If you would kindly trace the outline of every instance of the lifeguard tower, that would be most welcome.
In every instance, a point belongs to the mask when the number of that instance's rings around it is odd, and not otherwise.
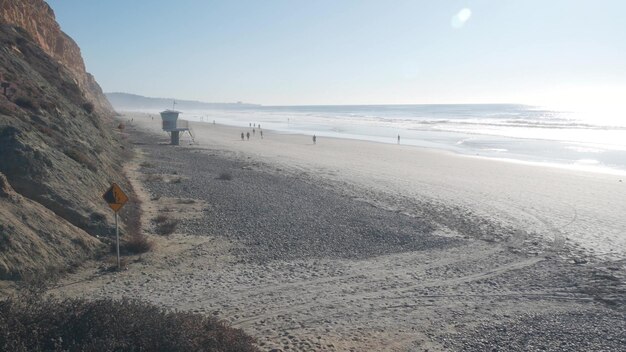
[[[169,110],[169,109],[160,113],[162,120],[162,129],[170,134],[171,138],[171,145],[179,145],[181,131],[184,135],[184,132],[188,132],[193,141],[193,136],[190,130],[188,121],[184,120],[177,120],[180,112],[175,110]]]

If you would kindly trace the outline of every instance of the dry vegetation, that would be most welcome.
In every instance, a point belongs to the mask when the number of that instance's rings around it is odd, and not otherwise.
[[[144,178],[144,179],[146,182],[150,182],[163,181],[163,175],[159,174],[146,174]]]
[[[74,299],[63,300],[47,299],[35,295],[24,298],[0,301],[0,350],[5,351],[197,351],[259,351],[253,345],[253,339],[237,329],[231,328],[214,318],[192,313],[170,312],[158,307],[144,302],[127,300],[117,301],[108,299],[93,301]]]
[[[103,261],[103,265],[99,268],[104,272],[114,272],[128,269],[128,266],[130,262],[128,257],[120,257],[120,264],[118,268],[117,256],[112,255],[104,258]],[[116,251],[115,250],[113,245],[112,252]]]
[[[15,99],[14,103],[19,106],[26,109],[32,110],[36,110],[37,108],[36,104],[32,98],[28,97],[20,96]]]
[[[121,253],[126,255],[139,254],[145,253],[151,251],[154,247],[154,241],[150,240],[147,236],[141,233],[136,233],[129,236],[120,244],[120,249]]]
[[[170,218],[168,215],[161,214],[156,217],[152,220],[155,224],[155,233],[162,235],[168,235],[173,234],[175,230],[178,223],[177,219]]]
[[[222,180],[232,180],[232,174],[228,172],[222,172],[218,175],[217,179]]]
[[[69,147],[64,150],[64,153],[69,157],[75,161],[83,165],[92,171],[97,171],[97,167],[94,161],[88,156],[77,148],[75,147]]]
[[[180,199],[176,201],[178,202],[176,203],[181,204],[187,204],[187,205],[191,204],[195,204],[197,202],[193,199]]]
[[[127,190],[130,200],[125,206],[122,211],[122,218],[125,225],[125,235],[121,237],[120,248],[121,255],[132,255],[145,253],[151,251],[154,247],[154,241],[144,234],[141,227],[141,219],[143,215],[142,206],[142,202],[131,185]],[[113,240],[111,243],[111,253],[116,253],[115,243]]]
[[[84,110],[89,114],[90,114],[94,111],[95,107],[93,103],[89,102],[86,102],[81,105]]]
[[[177,184],[182,182],[182,178],[180,177],[175,177],[171,179],[170,179],[169,183],[176,184]]]

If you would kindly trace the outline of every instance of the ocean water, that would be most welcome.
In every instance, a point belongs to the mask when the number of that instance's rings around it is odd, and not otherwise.
[[[527,163],[534,163],[606,173],[626,174],[626,114],[613,111],[612,115],[550,110],[524,105],[504,104],[460,105],[395,105],[315,106],[265,106],[199,111],[185,111],[180,117],[191,121],[212,122],[235,126],[248,127],[250,123],[260,124],[262,128],[281,132],[365,140],[396,144],[398,134],[403,145],[441,149],[463,154]]]

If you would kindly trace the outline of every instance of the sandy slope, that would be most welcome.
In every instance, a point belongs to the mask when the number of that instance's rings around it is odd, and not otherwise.
[[[136,132],[132,133],[143,156],[129,170],[145,203],[145,231],[153,231],[149,219],[161,213],[181,220],[176,234],[166,238],[156,237],[159,249],[131,263],[128,271],[111,275],[99,271],[96,264],[67,278],[51,293],[66,296],[142,298],[168,307],[217,315],[256,337],[263,349],[297,350],[384,351],[509,350],[513,351],[618,350],[626,344],[624,261],[602,261],[567,248],[582,241],[553,240],[557,236],[609,237],[621,228],[607,221],[618,215],[620,183],[608,176],[514,165],[395,145],[320,139],[314,146],[307,136],[276,135],[266,130],[262,141],[258,135],[242,143],[237,129],[212,125],[194,128],[200,146],[174,148],[163,144],[166,135],[158,139]],[[131,124],[145,130],[158,130],[158,124],[151,119],[135,115]],[[623,243],[615,239],[613,257],[623,256]],[[596,201],[595,193],[617,202],[615,207]],[[222,171],[232,175],[230,182],[218,179]],[[533,230],[541,231],[541,238],[531,234]],[[161,175],[148,179],[143,174]]]

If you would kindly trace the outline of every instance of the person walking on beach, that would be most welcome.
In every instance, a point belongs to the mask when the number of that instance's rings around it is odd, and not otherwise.
[[[255,136],[255,128],[253,128],[253,136]]]
[[[260,136],[262,140],[263,138],[263,132],[264,131],[260,130]]]
[[[244,141],[244,132],[242,132],[241,135],[241,140]]]
[[[246,134],[247,140],[249,140],[250,134],[250,132],[247,132]]]
[[[397,144],[400,144],[400,136],[398,133],[397,140]]]
[[[313,140],[313,144],[316,144],[316,135],[313,135],[312,140]]]

